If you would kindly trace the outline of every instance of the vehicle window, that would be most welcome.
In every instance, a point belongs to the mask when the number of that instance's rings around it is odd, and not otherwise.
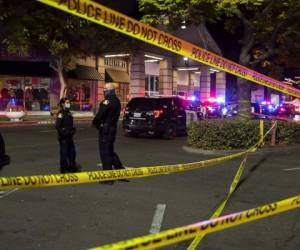
[[[127,108],[133,109],[140,108],[138,109],[148,110],[159,109],[163,108],[163,106],[167,105],[167,103],[158,98],[133,98],[128,104]]]
[[[175,108],[178,109],[183,109],[184,107],[180,99],[179,98],[175,98],[174,100],[173,98]]]
[[[172,105],[171,99],[169,98],[161,98],[157,99],[159,100],[157,108],[161,109],[161,108],[165,109],[169,109]]]

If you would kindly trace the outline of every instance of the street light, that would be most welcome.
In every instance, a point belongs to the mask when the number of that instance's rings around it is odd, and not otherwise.
[[[186,23],[186,21],[184,19],[181,24],[181,29],[186,29],[187,28]]]

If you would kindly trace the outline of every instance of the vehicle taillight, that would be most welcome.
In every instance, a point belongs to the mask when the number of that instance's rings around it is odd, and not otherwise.
[[[163,110],[154,110],[153,113],[155,119],[159,118],[160,116],[163,112]]]
[[[280,108],[279,111],[283,113],[284,112],[287,110],[284,108]]]
[[[124,115],[130,114],[129,113],[129,111],[127,107],[124,109]]]

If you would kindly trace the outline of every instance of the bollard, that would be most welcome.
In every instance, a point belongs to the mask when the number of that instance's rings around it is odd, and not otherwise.
[[[271,146],[275,146],[276,144],[276,133],[277,125],[275,121],[273,119],[272,123],[272,127],[274,124],[274,128],[272,130],[271,145]]]
[[[260,140],[261,146],[264,145],[264,120],[262,119],[260,119]]]

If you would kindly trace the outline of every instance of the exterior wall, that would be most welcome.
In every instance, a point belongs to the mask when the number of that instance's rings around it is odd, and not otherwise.
[[[184,85],[188,86],[189,77],[188,76],[188,72],[186,71],[176,71],[177,73],[177,84],[180,85]]]
[[[200,100],[203,101],[207,101],[210,97],[210,88],[211,90],[210,81],[210,76],[209,67],[203,65],[201,68],[200,83]]]
[[[144,56],[142,53],[138,53],[134,55],[133,55],[131,63],[130,75],[129,96],[130,98],[142,96],[145,96],[145,67]]]
[[[158,63],[145,62],[145,74],[148,75],[152,75],[159,76],[160,72],[160,64]]]
[[[103,81],[98,81],[96,85],[95,94],[95,100],[96,107],[93,109],[96,109],[99,105],[99,104],[104,98],[103,90],[104,86],[105,80],[101,80]],[[98,58],[97,67],[98,65],[97,70],[101,75],[105,76],[105,72],[104,57],[98,57],[97,60]]]
[[[225,101],[226,93],[226,73],[224,72],[217,72],[216,75],[216,97],[219,98],[220,98]]]
[[[169,58],[166,59],[161,61],[160,62],[160,69],[159,88],[159,93],[162,95],[172,95],[173,89],[173,75],[172,60]]]
[[[96,58],[94,57],[86,57],[82,58],[78,58],[76,61],[77,64],[83,65],[91,67],[95,67],[96,65]]]
[[[176,94],[176,93],[178,89],[178,72],[174,70],[173,71],[173,86],[172,93],[173,95]]]
[[[255,85],[254,84],[255,88],[252,89],[251,94],[251,102],[254,103],[262,103],[260,102],[264,101],[265,97],[264,88],[263,86]]]

